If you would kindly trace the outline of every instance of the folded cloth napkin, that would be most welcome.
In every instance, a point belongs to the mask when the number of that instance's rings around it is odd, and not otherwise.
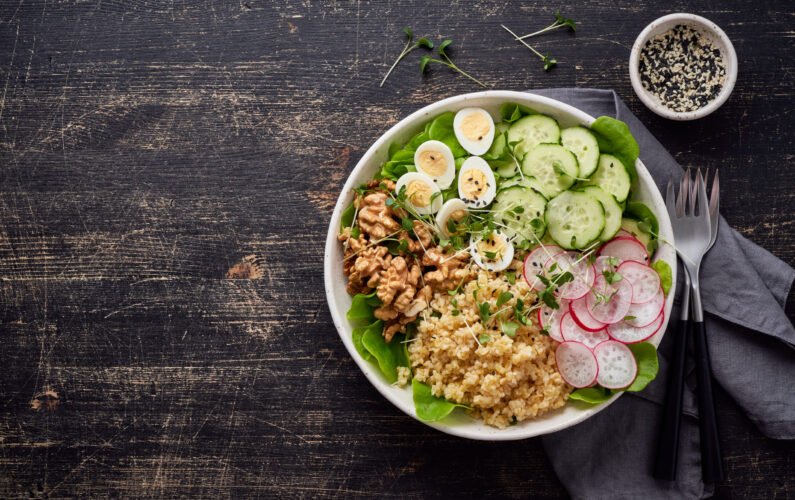
[[[721,218],[717,242],[703,262],[701,272],[702,301],[706,314],[706,329],[714,377],[724,390],[735,400],[765,436],[780,439],[795,439],[795,393],[791,387],[795,377],[795,329],[783,310],[795,276],[795,270],[735,231]],[[628,393],[603,411],[579,425],[542,438],[545,449],[560,479],[573,498],[647,499],[658,498],[703,498],[713,494],[713,485],[702,482],[697,414],[692,373],[685,389],[677,480],[672,482],[656,480],[652,475],[667,377],[667,364],[673,345],[673,335],[666,335],[660,347],[660,374],[641,394]],[[589,89],[543,89],[532,93],[556,99],[574,106],[594,116],[609,115],[627,123],[640,146],[642,160],[663,192],[669,178],[680,179],[683,171],[673,158],[629,110],[613,91]],[[723,189],[731,189],[724,177]],[[671,317],[679,317],[676,307]]]

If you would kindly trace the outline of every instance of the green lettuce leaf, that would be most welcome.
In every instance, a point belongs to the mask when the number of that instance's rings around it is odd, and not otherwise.
[[[379,320],[369,325],[361,327],[353,328],[352,333],[352,340],[355,347],[360,356],[367,361],[373,362],[375,359],[363,345],[363,337],[366,331],[372,329],[376,329],[379,333],[383,327],[383,323]]]
[[[600,152],[614,155],[624,164],[628,171],[632,182],[637,178],[637,173],[635,169],[635,164],[640,152],[639,145],[631,133],[628,126],[623,122],[607,116],[601,116],[596,119],[590,128],[596,137],[599,145]]]
[[[341,218],[340,233],[346,228],[353,226],[354,221],[354,217],[356,210],[352,202],[342,213]]]
[[[446,144],[451,150],[455,158],[466,156],[467,152],[459,143],[455,135],[453,126],[455,113],[451,112],[445,112],[434,119],[428,129],[428,135],[431,140],[437,140]]]
[[[657,260],[652,264],[652,268],[653,267],[660,277],[661,285],[665,295],[667,296],[672,286],[672,270],[669,264],[665,261],[661,260]]]
[[[659,368],[657,353],[656,348],[651,344],[646,342],[635,344],[629,344],[628,346],[635,357],[638,367],[638,372],[635,381],[625,390],[629,392],[637,392],[641,391],[652,381],[656,378]]]
[[[387,343],[382,334],[382,325],[378,325],[378,329],[374,327],[365,329],[362,336],[362,345],[374,358],[381,372],[390,384],[397,382],[397,372],[398,360],[395,351],[403,348],[397,342]],[[394,347],[390,344],[396,344]]]
[[[590,404],[598,404],[606,401],[612,397],[613,395],[612,391],[599,387],[592,387],[588,388],[575,389],[569,396],[569,400],[575,400],[584,402]]]
[[[370,294],[357,294],[353,296],[351,306],[347,312],[346,316],[349,321],[354,324],[369,323],[374,320],[373,310],[376,308],[381,306],[381,302],[376,295],[375,291]]]
[[[433,396],[430,386],[413,379],[412,383],[413,399],[417,416],[421,421],[432,422],[441,420],[448,416],[456,407],[465,407],[465,406],[450,402],[444,399]]]
[[[512,123],[527,115],[538,114],[537,112],[525,106],[515,103],[503,103],[500,108],[500,114],[503,122],[508,123]]]

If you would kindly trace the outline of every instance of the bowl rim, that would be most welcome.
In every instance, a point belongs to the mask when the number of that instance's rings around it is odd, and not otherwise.
[[[338,198],[330,220],[324,252],[324,284],[327,301],[334,325],[348,353],[368,380],[383,397],[404,413],[423,424],[451,435],[475,440],[492,441],[508,441],[524,439],[559,431],[577,424],[602,411],[625,393],[620,392],[601,404],[582,408],[573,417],[544,429],[538,429],[530,425],[521,432],[506,433],[503,429],[491,429],[481,432],[466,426],[445,425],[444,421],[438,422],[428,422],[418,419],[413,407],[407,409],[398,397],[396,390],[410,390],[410,388],[397,388],[385,381],[375,367],[361,357],[355,349],[350,334],[351,328],[342,312],[337,310],[334,300],[335,271],[341,264],[331,259],[338,242],[340,219],[354,188],[356,175],[366,168],[380,149],[389,146],[389,142],[404,128],[412,125],[420,118],[443,112],[459,104],[464,108],[469,100],[488,99],[504,102],[518,102],[530,105],[539,104],[572,116],[580,123],[589,125],[596,119],[579,109],[557,100],[529,92],[502,90],[490,90],[453,96],[431,103],[410,114],[391,127],[378,138],[363,155],[349,174]],[[668,215],[660,191],[642,161],[638,158],[636,165],[639,181],[648,186],[654,201],[654,213],[658,216],[660,234],[665,235],[673,246],[673,234]],[[654,344],[659,346],[669,322],[674,295],[671,291],[666,299],[665,310],[665,321],[659,332],[652,339]],[[677,276],[675,252],[668,250],[673,256],[666,259],[672,269],[672,291],[675,290]],[[661,246],[660,250],[667,249],[667,246]],[[535,422],[529,419],[524,424]]]
[[[715,23],[699,15],[687,13],[673,13],[658,18],[647,25],[638,35],[631,49],[629,67],[631,84],[635,93],[647,108],[662,117],[678,121],[691,121],[707,116],[721,107],[728,99],[732,92],[736,82],[738,69],[737,55],[733,45],[727,34]],[[726,60],[727,69],[726,80],[723,88],[719,94],[705,106],[694,111],[680,112],[674,111],[656,102],[642,85],[638,68],[640,55],[643,46],[648,40],[652,31],[662,25],[677,22],[693,25],[718,38],[724,46],[722,52]]]

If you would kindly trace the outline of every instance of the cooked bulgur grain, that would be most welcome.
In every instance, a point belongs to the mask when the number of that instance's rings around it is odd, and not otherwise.
[[[431,386],[434,395],[471,407],[473,415],[483,419],[487,424],[503,428],[515,422],[533,418],[563,406],[572,388],[564,382],[556,368],[554,354],[556,342],[541,332],[533,322],[519,328],[513,338],[500,332],[499,320],[512,320],[515,301],[520,298],[528,307],[535,303],[536,297],[525,281],[518,279],[512,286],[503,272],[498,274],[481,270],[475,280],[469,282],[456,294],[436,293],[419,324],[416,338],[409,344],[409,355],[415,378]],[[497,312],[495,304],[500,293],[508,291],[514,296],[499,308],[505,310],[485,327],[479,318],[478,303],[490,302],[492,313]],[[521,270],[521,262],[514,261],[513,268]],[[484,335],[488,336],[487,342],[477,341]]]

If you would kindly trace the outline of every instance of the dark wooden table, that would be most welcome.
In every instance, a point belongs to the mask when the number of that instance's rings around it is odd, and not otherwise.
[[[454,38],[456,61],[497,88],[518,89],[568,86],[614,88],[683,165],[720,167],[724,185],[723,211],[733,227],[795,265],[795,225],[793,4],[773,1],[674,2],[580,1],[564,10],[581,23],[575,37],[562,32],[538,40],[538,47],[556,56],[560,66],[545,74],[533,56],[498,28],[503,21],[523,32],[547,25],[556,6],[547,2],[263,2],[255,0],[220,2],[54,2],[7,0],[0,3],[0,438],[0,496],[258,496],[565,497],[537,440],[499,444],[464,441],[435,432],[397,411],[370,386],[345,351],[332,324],[323,292],[322,247],[329,216],[345,177],[368,146],[391,125],[418,107],[451,95],[477,90],[470,82],[440,68],[421,78],[414,53],[381,89],[377,84],[401,46],[404,25],[435,39]],[[730,101],[714,115],[694,123],[671,123],[653,115],[633,96],[628,77],[629,48],[638,32],[655,17],[674,11],[699,12],[720,24],[734,41],[740,60],[739,80]],[[716,488],[720,497],[782,498],[795,496],[795,443],[766,440],[725,394],[719,393],[720,421],[729,479]]]

